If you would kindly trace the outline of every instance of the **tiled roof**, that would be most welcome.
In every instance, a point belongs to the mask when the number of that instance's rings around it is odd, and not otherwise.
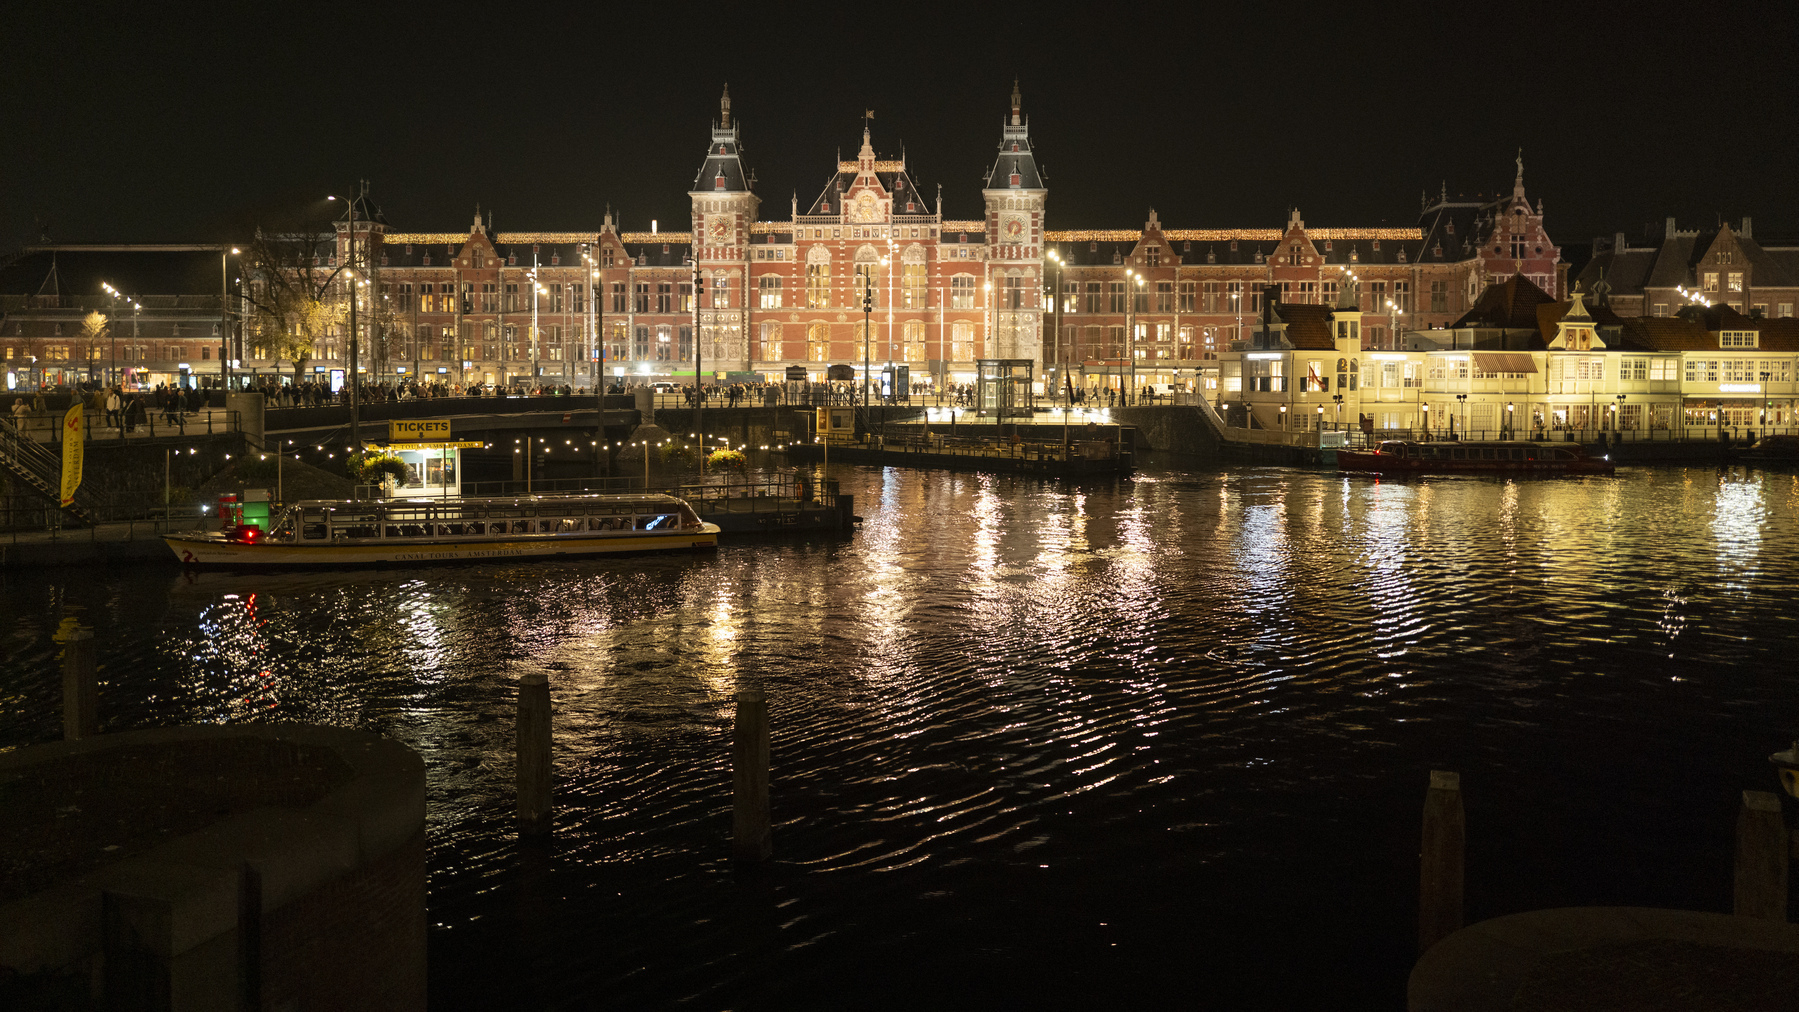
[[[1449,326],[1453,329],[1483,327],[1518,328],[1533,328],[1539,325],[1538,310],[1542,305],[1554,303],[1554,299],[1531,281],[1521,275],[1514,275],[1501,282],[1488,285],[1471,308],[1459,319]]]
[[[1321,350],[1334,350],[1336,346],[1331,325],[1332,307],[1306,303],[1275,303],[1271,308],[1277,319],[1287,324],[1285,333],[1288,342],[1294,349]]]

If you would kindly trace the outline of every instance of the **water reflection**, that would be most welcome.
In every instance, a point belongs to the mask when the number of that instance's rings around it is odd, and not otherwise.
[[[1737,676],[1782,667],[1799,640],[1789,601],[1799,586],[1799,492],[1788,475],[1634,470],[1604,481],[1387,480],[1288,469],[1165,469],[1131,481],[1067,487],[1015,478],[832,468],[869,521],[853,539],[728,545],[715,555],[362,573],[170,576],[155,569],[79,581],[36,573],[5,584],[0,746],[56,736],[53,630],[76,609],[101,630],[109,712],[121,724],[292,719],[363,726],[405,739],[429,761],[433,912],[453,959],[479,957],[483,923],[508,916],[495,899],[510,875],[511,715],[518,677],[548,671],[557,710],[558,847],[549,957],[606,1001],[646,1008],[684,996],[702,1005],[806,1005],[793,991],[751,992],[735,965],[748,952],[800,980],[899,938],[952,939],[945,950],[978,951],[982,939],[954,926],[990,918],[1023,943],[987,955],[990,966],[1050,951],[1132,981],[1181,952],[1233,945],[1211,934],[1220,904],[1301,911],[1355,882],[1357,917],[1405,923],[1404,882],[1306,856],[1326,836],[1333,854],[1390,847],[1388,824],[1413,826],[1418,771],[1440,765],[1485,772],[1489,782],[1565,782],[1597,728],[1634,740],[1679,739],[1630,772],[1653,783],[1693,747],[1788,736],[1799,702],[1781,681]],[[719,910],[728,824],[730,695],[760,685],[772,698],[777,855],[768,918]],[[1113,940],[1084,947],[1100,922],[1145,924],[1130,968],[1110,963]],[[1632,809],[1670,823],[1686,800],[1669,791]],[[597,923],[624,926],[614,947],[583,945]],[[951,957],[907,950],[929,974]]]

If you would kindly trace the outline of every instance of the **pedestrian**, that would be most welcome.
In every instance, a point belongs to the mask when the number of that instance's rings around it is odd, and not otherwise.
[[[121,428],[123,423],[122,412],[122,401],[119,389],[115,386],[107,394],[105,402],[106,422],[109,427]]]

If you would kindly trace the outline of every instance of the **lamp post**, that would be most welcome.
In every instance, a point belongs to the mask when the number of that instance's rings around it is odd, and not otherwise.
[[[1467,407],[1468,395],[1465,393],[1459,393],[1454,396],[1461,406],[1464,416],[1464,422],[1462,434],[1462,438],[1467,438],[1469,422],[1468,418]]]
[[[1135,307],[1137,296],[1136,289],[1144,286],[1144,278],[1133,271],[1126,270],[1128,365],[1128,371],[1130,382],[1129,396],[1123,403],[1127,404],[1136,403],[1138,397],[1136,383],[1136,340]]]
[[[231,385],[231,364],[234,345],[232,338],[232,328],[228,310],[229,292],[227,257],[240,254],[238,247],[221,247],[221,283],[220,308],[221,356],[220,373],[222,386],[228,391]]]
[[[109,359],[109,386],[117,385],[118,381],[117,376],[116,329],[109,328],[109,340],[110,344]],[[121,293],[108,283],[102,282],[101,287],[113,300],[116,315],[118,301],[123,297]]]
[[[1515,434],[1514,409],[1514,404],[1510,402],[1506,403],[1505,438],[1509,439],[1513,438]]]
[[[1049,298],[1049,304],[1043,317],[1043,323],[1051,330],[1050,341],[1052,364],[1055,370],[1057,386],[1061,385],[1062,376],[1065,371],[1060,345],[1062,311],[1061,292],[1064,264],[1057,250],[1051,249],[1046,252],[1047,259],[1053,264],[1054,280],[1050,281],[1049,270],[1045,273],[1046,288]]]
[[[1343,394],[1338,393],[1333,395],[1332,399],[1336,407],[1336,426],[1340,431],[1342,428],[1341,418],[1344,399]]]
[[[1616,404],[1613,415],[1613,429],[1615,438],[1622,431],[1622,408],[1628,396],[1621,393],[1616,396]]]
[[[864,327],[864,376],[862,384],[862,401],[864,409],[864,426],[868,425],[869,388],[871,379],[870,346],[870,332],[873,303],[873,285],[871,273],[864,271],[861,276],[863,282],[862,305],[865,318]]]
[[[527,274],[531,290],[531,321],[530,325],[532,380],[531,387],[535,387],[540,373],[538,327],[539,305],[539,296],[543,289],[539,281],[539,257],[538,248],[534,244],[532,269]]]
[[[1282,424],[1283,431],[1288,428],[1287,414],[1288,406],[1283,404],[1279,408]]]
[[[1421,413],[1421,422],[1425,437],[1428,442],[1430,433],[1429,415],[1430,406],[1427,402],[1420,403]]]

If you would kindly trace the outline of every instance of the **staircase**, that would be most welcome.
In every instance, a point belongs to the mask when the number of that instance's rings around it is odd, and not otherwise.
[[[21,433],[10,423],[0,422],[0,464],[27,486],[56,504],[60,504],[61,460],[59,455]],[[84,488],[77,490],[75,501],[64,509],[82,523],[95,524],[97,513],[90,494]]]

